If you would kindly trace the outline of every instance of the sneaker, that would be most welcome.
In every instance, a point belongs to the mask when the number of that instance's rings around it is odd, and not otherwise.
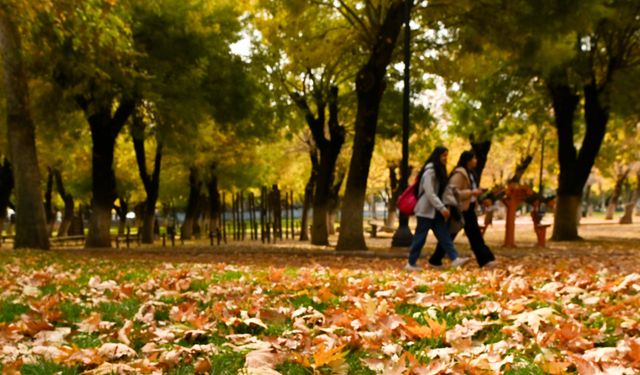
[[[481,268],[486,269],[492,269],[498,266],[498,264],[496,260],[492,260],[483,265]]]
[[[459,267],[463,265],[469,261],[471,259],[468,257],[459,257],[457,258],[451,262],[451,268],[454,268]]]
[[[422,271],[422,268],[416,265],[412,265],[408,263],[407,263],[404,268],[405,270],[409,271],[413,271],[417,272]]]
[[[430,268],[437,269],[439,270],[444,268],[442,264],[439,265],[433,264],[429,262],[428,261],[428,265]]]

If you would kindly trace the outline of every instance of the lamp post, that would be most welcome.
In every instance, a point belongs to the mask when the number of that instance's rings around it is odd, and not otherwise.
[[[412,5],[412,0],[406,0],[404,12],[405,33],[404,38],[404,76],[403,99],[403,115],[402,138],[402,150],[401,177],[398,190],[403,191],[408,187],[409,171],[408,155],[409,153],[409,138],[410,116],[410,35],[410,16]],[[408,225],[409,218],[401,213],[399,219],[399,225],[392,239],[392,247],[405,247],[410,245],[413,237]]]

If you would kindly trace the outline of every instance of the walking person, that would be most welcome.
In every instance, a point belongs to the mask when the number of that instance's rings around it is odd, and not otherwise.
[[[477,183],[478,179],[475,173],[475,169],[477,165],[477,159],[474,152],[470,150],[462,152],[456,167],[449,177],[448,185],[447,189],[452,191],[457,200],[457,206],[462,212],[463,227],[465,234],[469,241],[472,250],[480,267],[491,267],[495,265],[495,257],[484,241],[481,231],[479,227],[475,209],[477,198],[482,192]],[[442,266],[442,260],[446,253],[446,249],[439,242],[434,252],[429,261],[429,265],[436,268]],[[459,229],[451,233],[452,241],[459,232]]]
[[[466,257],[459,257],[452,240],[446,223],[450,212],[441,200],[447,181],[446,165],[448,154],[448,149],[439,145],[432,153],[421,170],[417,180],[415,196],[419,197],[414,210],[417,220],[416,231],[410,249],[406,270],[415,271],[422,270],[417,264],[429,230],[433,230],[439,244],[451,260],[451,267],[457,267],[463,265],[470,259]]]

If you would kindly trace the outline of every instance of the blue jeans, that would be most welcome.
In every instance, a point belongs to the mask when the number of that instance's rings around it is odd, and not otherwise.
[[[408,261],[410,265],[415,265],[421,253],[421,251],[426,241],[427,236],[429,229],[433,230],[438,242],[444,249],[446,253],[451,260],[455,260],[458,256],[457,250],[455,248],[443,216],[437,211],[435,218],[431,219],[417,216],[417,225],[415,234],[413,238]]]

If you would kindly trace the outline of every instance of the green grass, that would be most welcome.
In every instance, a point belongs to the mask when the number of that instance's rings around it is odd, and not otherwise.
[[[189,287],[189,291],[199,292],[200,291],[205,292],[207,291],[210,284],[211,283],[206,280],[200,279],[194,279],[196,280],[192,280]]]
[[[457,293],[461,295],[465,295],[471,292],[472,291],[472,287],[468,285],[456,283],[446,283],[445,286],[445,294],[448,294]]]
[[[96,333],[79,333],[71,338],[71,342],[80,348],[84,349],[87,348],[93,348],[98,347],[102,345],[102,341]]]
[[[42,287],[40,287],[40,289],[44,296],[45,295],[52,294],[56,292],[57,290],[57,286],[54,284],[50,283]]]
[[[279,321],[265,322],[267,329],[262,333],[266,336],[270,337],[274,337],[281,336],[285,332],[293,329],[292,322],[289,318]]]
[[[86,313],[88,309],[80,304],[69,301],[64,301],[60,303],[59,308],[61,312],[61,316],[63,320],[74,323],[80,322],[82,320],[82,316]]]
[[[149,274],[146,270],[138,269],[136,270],[130,271],[123,275],[121,279],[121,280],[126,282],[129,281],[144,281],[148,279],[149,278]]]
[[[233,281],[241,279],[244,275],[245,274],[239,271],[226,271],[223,273],[214,274],[211,278],[211,282],[216,283],[224,282]]]
[[[211,372],[212,375],[234,375],[238,374],[240,369],[244,368],[245,357],[245,353],[231,352],[223,352],[216,355],[211,358],[212,367]]]
[[[442,338],[426,338],[415,341],[412,345],[404,345],[405,349],[416,357],[421,363],[425,364],[429,363],[430,359],[426,354],[432,349],[447,347],[446,346]]]
[[[312,375],[313,373],[312,369],[304,367],[300,364],[291,362],[285,362],[275,367],[277,372],[278,371],[284,375]]]
[[[295,308],[306,307],[310,306],[320,312],[324,312],[330,305],[329,303],[323,302],[318,303],[314,301],[312,297],[308,295],[304,294],[302,295],[296,296],[289,299],[290,302]]]
[[[26,364],[21,367],[20,372],[23,375],[73,375],[81,373],[77,367],[67,367],[42,359],[39,360],[39,361],[33,364]]]
[[[361,351],[354,350],[348,353],[346,357],[346,361],[349,366],[348,375],[375,375],[376,372],[368,368],[362,364],[361,360],[366,355]]]
[[[119,323],[123,323],[125,319],[133,319],[140,306],[140,301],[136,297],[132,297],[119,302],[101,302],[98,307],[98,311],[102,314],[102,320]]]
[[[154,319],[157,321],[167,321],[171,318],[169,318],[170,309],[167,307],[161,307],[163,308],[158,308],[154,313]]]
[[[427,285],[418,285],[415,287],[415,291],[419,293],[425,293],[429,291],[430,291],[430,287]]]
[[[481,330],[475,333],[472,339],[474,340],[478,340],[485,344],[491,344],[499,342],[508,339],[509,335],[504,334],[501,330],[503,325],[495,324],[491,324],[493,325],[486,326]]]
[[[15,319],[17,317],[28,312],[29,311],[29,307],[23,304],[18,303],[14,303],[8,300],[2,300],[0,303],[0,322],[9,323],[13,322]]]
[[[514,360],[513,367],[503,373],[506,375],[545,375],[544,370],[534,363],[530,358],[522,356],[517,356]]]

